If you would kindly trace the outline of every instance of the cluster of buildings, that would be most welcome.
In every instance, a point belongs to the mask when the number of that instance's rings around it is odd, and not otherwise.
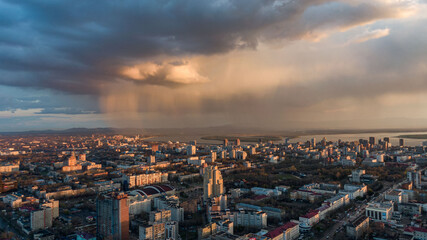
[[[196,237],[200,239],[261,239],[288,240],[312,236],[315,225],[340,212],[343,208],[352,204],[361,206],[368,193],[368,185],[377,183],[380,177],[367,173],[371,169],[392,167],[397,165],[406,170],[406,177],[398,187],[387,185],[380,196],[366,203],[363,213],[346,220],[345,231],[348,236],[357,239],[366,234],[371,222],[380,222],[395,226],[405,225],[404,233],[420,240],[425,226],[416,221],[421,219],[425,206],[421,198],[427,197],[423,190],[427,181],[426,171],[419,166],[427,162],[426,146],[408,147],[401,140],[399,146],[392,146],[387,138],[377,141],[373,138],[351,142],[316,140],[294,143],[262,143],[241,144],[239,138],[232,142],[225,139],[222,144],[197,144],[196,140],[189,143],[169,142],[158,143],[146,141],[139,136],[105,135],[87,136],[40,136],[9,139],[10,146],[0,144],[0,180],[1,199],[6,208],[0,217],[13,216],[9,223],[20,228],[26,235],[43,239],[61,234],[80,239],[128,239],[132,238],[160,240],[187,238]],[[292,181],[304,180],[303,184],[290,186],[270,183],[258,184],[249,178],[227,183],[227,174],[231,174],[265,168],[279,167],[289,161],[319,163],[319,167],[351,169],[351,174],[340,183],[336,181],[312,182],[307,184],[304,169],[286,170]],[[278,204],[267,204],[268,200],[272,202],[285,200],[297,206],[300,202],[313,207],[303,209],[303,214],[289,217],[291,213]],[[70,227],[61,230],[55,222],[60,222]],[[414,224],[401,223],[406,218],[412,219]],[[229,190],[224,186],[232,186]],[[197,236],[190,236],[194,232]]]

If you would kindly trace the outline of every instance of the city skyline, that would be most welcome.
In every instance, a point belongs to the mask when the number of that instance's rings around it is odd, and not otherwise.
[[[236,1],[123,1],[119,3],[90,1],[76,3],[29,1],[21,2],[0,0],[1,17],[0,25],[0,131],[18,131],[80,127],[155,128],[181,128],[231,125],[274,129],[311,128],[426,128],[427,76],[425,64],[427,57],[426,3],[420,0],[394,0]]]

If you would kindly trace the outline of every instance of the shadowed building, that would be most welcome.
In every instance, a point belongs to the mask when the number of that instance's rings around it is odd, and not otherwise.
[[[368,231],[369,227],[369,217],[362,215],[360,216],[349,223],[346,227],[347,236],[353,239],[359,239]]]
[[[97,201],[97,235],[98,239],[102,239],[121,240],[129,239],[129,206],[127,196],[127,194],[121,193],[114,192],[98,196]]]

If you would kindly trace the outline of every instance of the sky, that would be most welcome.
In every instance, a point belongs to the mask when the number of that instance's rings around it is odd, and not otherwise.
[[[17,131],[51,129],[63,129],[75,127],[168,128],[202,127],[227,125],[273,129],[340,128],[398,128],[427,127],[427,0],[198,0],[118,1],[0,0],[0,131]]]

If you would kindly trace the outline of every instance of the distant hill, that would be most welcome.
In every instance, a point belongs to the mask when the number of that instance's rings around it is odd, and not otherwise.
[[[134,128],[74,128],[59,130],[41,130],[33,131],[11,132],[1,132],[0,135],[9,135],[7,136],[17,135],[81,135],[104,134],[109,135],[116,134],[133,135],[138,134],[146,136],[181,136],[188,135],[211,136],[252,136],[256,135],[261,136],[281,136],[292,137],[308,135],[348,134],[367,133],[381,133],[418,132],[427,132],[427,128],[395,128],[373,129],[321,129],[299,130],[276,130],[256,128],[252,128],[238,127],[230,125],[223,126],[194,128],[148,128],[144,129]]]
[[[71,129],[59,130],[36,130],[32,131],[12,132],[1,132],[0,134],[3,135],[81,135],[102,134],[114,134],[115,132],[114,128],[69,128]]]

